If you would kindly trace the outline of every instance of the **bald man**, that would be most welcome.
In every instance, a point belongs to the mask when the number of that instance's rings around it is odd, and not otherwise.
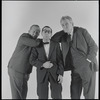
[[[12,95],[12,99],[26,99],[28,87],[27,86],[27,82],[29,78],[29,74],[30,74],[32,70],[32,66],[29,62],[29,58],[31,51],[32,47],[36,47],[39,43],[39,39],[37,40],[36,40],[39,35],[40,31],[40,27],[37,25],[32,25],[29,30],[29,33],[23,33],[20,37],[18,41],[17,45],[13,54],[9,62],[8,67],[8,72],[10,79],[11,89]]]

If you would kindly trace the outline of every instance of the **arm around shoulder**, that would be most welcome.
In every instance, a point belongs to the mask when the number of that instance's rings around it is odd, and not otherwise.
[[[59,74],[63,76],[64,70],[64,68],[63,65],[64,67],[63,63],[63,59],[62,52],[61,52],[59,43],[57,43],[57,60],[58,64],[56,65],[58,65],[58,69],[57,74]]]
[[[34,39],[31,35],[27,33],[24,33],[20,36],[19,41],[20,43],[31,47],[35,47],[39,45],[40,41],[40,39]]]

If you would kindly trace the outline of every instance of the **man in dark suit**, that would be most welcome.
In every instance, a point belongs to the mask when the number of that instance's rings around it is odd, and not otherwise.
[[[84,88],[83,92],[85,97],[85,99],[94,99],[95,91],[95,82],[97,67],[97,62],[96,58],[97,50],[97,46],[96,44],[86,29],[79,27],[74,27],[73,21],[71,17],[69,16],[63,16],[60,21],[61,25],[63,29],[55,34],[54,35],[52,38],[53,41],[56,41],[61,43],[61,47],[63,56],[64,68],[65,71],[71,70],[72,74],[71,72],[71,99],[80,99],[81,94],[82,90],[82,86]]]
[[[52,29],[48,26],[44,26],[46,27],[43,27],[42,31],[43,41],[41,38],[41,42],[40,45],[35,48],[33,48],[30,58],[30,62],[32,65],[37,67],[37,94],[39,97],[39,99],[48,99],[48,85],[50,82],[51,92],[51,97],[54,99],[61,99],[62,97],[61,93],[62,91],[62,84],[61,86],[63,74],[64,68],[63,70],[62,56],[60,48],[59,43],[51,41],[50,41],[52,34]]]
[[[29,58],[31,53],[32,47],[37,47],[35,46],[39,45],[39,40],[36,40],[40,32],[40,27],[37,25],[32,25],[30,28],[29,33],[23,33],[20,37],[18,41],[17,45],[13,54],[9,62],[8,67],[8,73],[10,77],[11,90],[12,94],[12,99],[26,99],[28,87],[27,86],[27,82],[29,78],[29,74],[30,74],[32,70],[32,66],[29,62]]]

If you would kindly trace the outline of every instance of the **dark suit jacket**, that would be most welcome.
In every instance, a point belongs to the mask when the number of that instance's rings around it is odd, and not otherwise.
[[[50,73],[56,82],[57,80],[57,74],[63,75],[63,71],[64,71],[63,67],[62,58],[61,51],[58,43],[56,42],[51,41],[50,44],[49,54],[48,59],[46,56],[42,40],[41,39],[41,43],[38,47],[34,48],[33,48],[30,58],[30,64],[31,62],[32,66],[36,66],[37,68],[37,81],[39,82],[43,82],[43,80],[45,80],[46,73],[49,72],[50,72]],[[41,66],[47,61],[51,61],[51,64],[52,62],[54,66],[52,68],[48,69],[45,68],[41,69]]]
[[[13,69],[18,72],[23,73],[28,73],[29,74],[31,72],[32,68],[31,64],[29,63],[29,59],[32,47],[37,46],[39,43],[35,40],[34,39],[31,35],[27,33],[23,33],[20,37],[18,41],[17,45],[13,54],[9,62],[8,67],[12,68]]]
[[[74,27],[74,33],[72,34],[76,33],[76,47],[77,49],[80,53],[85,55],[86,57],[87,58],[91,60],[94,64],[93,63],[94,67],[93,65],[95,72],[97,69],[97,61],[96,57],[97,53],[97,45],[96,44],[90,35],[87,30],[80,27]],[[61,30],[63,31],[58,32],[55,34],[54,35],[52,38],[52,40],[57,42],[61,42],[61,43],[63,50],[62,49],[63,56],[63,60],[65,66],[65,59],[68,52],[69,47],[68,43],[66,44],[66,42],[64,40],[64,34],[67,34],[63,32],[65,31]],[[64,45],[65,43],[65,46],[62,45]]]

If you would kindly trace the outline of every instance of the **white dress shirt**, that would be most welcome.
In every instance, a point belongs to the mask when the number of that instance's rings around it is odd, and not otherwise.
[[[49,44],[44,44],[44,47],[47,58],[48,58],[50,46],[50,41]]]
[[[59,43],[61,51],[62,51],[62,47],[61,43]]]

